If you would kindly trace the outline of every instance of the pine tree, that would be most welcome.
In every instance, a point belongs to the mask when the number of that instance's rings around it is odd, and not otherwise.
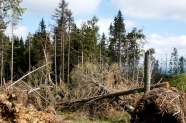
[[[72,26],[74,22],[73,23],[74,20],[72,16],[72,12],[69,10],[65,13],[67,13],[67,17],[68,27],[68,35],[69,39],[68,44],[68,61],[67,66],[68,64],[67,71],[67,83],[69,86],[70,80],[70,63],[71,65],[70,60],[71,46],[71,35],[70,37],[71,33],[70,35],[72,27]]]
[[[128,42],[128,54],[129,58],[128,56],[129,73],[131,73],[130,70],[132,70],[133,79],[134,81],[134,76],[137,71],[137,69],[140,57],[144,51],[143,48],[145,36],[142,32],[144,31],[142,29],[138,30],[136,29],[138,28],[133,28],[132,31],[127,34],[127,36],[126,36],[129,41]]]
[[[106,63],[107,62],[106,59],[107,56],[108,58],[107,54],[106,41],[107,40],[105,34],[103,33],[101,37],[100,44],[99,43],[100,47],[100,59],[99,57],[100,61],[100,66],[103,66],[105,60]]]
[[[15,76],[14,78],[18,79],[26,72],[25,63],[26,62],[24,58],[24,49],[25,51],[24,47],[24,43],[22,37],[19,39],[17,36],[14,41],[14,68],[17,68],[15,69],[14,70],[14,76]]]
[[[186,61],[185,63],[186,60],[183,56],[179,58],[179,74],[185,73],[185,65]]]
[[[169,71],[169,72],[171,75],[174,74],[178,74],[179,70],[178,71],[179,66],[177,65],[179,65],[178,52],[176,48],[173,48],[173,52],[171,53],[171,57],[169,65],[170,66]]]
[[[125,33],[126,33],[124,21],[121,11],[119,10],[118,14],[117,15],[114,19],[114,20],[113,24],[112,22],[109,29],[110,33],[109,31],[110,36],[109,39],[110,43],[109,48],[109,55],[111,58],[111,62],[118,62],[121,69],[122,61],[122,52],[121,50],[123,49],[125,38]]]
[[[9,69],[10,71],[10,44],[9,39],[6,35],[5,36],[3,32],[1,32],[0,37],[1,41],[0,42],[0,60],[1,64],[0,66],[1,72],[0,76],[1,74],[0,82],[1,80],[1,86],[3,82],[3,79],[7,79],[5,80],[9,79],[8,76],[10,72]]]
[[[65,68],[65,51],[66,37],[68,36],[66,36],[68,32],[67,31],[68,24],[67,23],[68,4],[65,0],[61,0],[59,4],[58,8],[55,9],[55,13],[54,13],[53,18],[56,22],[56,24],[58,25],[54,26],[54,33],[56,37],[56,46],[59,46],[55,49],[57,49],[56,54],[57,52],[56,56],[57,62],[57,66],[58,70],[57,71],[58,75],[56,76],[58,76],[58,80],[60,83],[65,81],[65,74],[64,76],[65,72],[64,70]]]

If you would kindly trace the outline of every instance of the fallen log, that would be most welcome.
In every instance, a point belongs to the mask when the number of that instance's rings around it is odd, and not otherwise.
[[[92,101],[94,101],[106,98],[114,98],[119,96],[126,95],[134,93],[137,93],[144,92],[144,88],[137,88],[135,89],[124,91],[113,93],[108,94],[104,95],[97,96],[83,99],[73,101],[69,102],[65,102],[56,104],[56,107],[59,107],[61,105],[71,105],[77,103]],[[168,83],[166,82],[162,83],[156,84],[150,86],[151,89],[161,87],[166,85]]]
[[[134,109],[134,107],[128,104],[124,101],[118,96],[114,96],[114,97],[115,98],[111,97],[109,98],[113,98],[112,100],[116,101],[119,106],[120,106],[126,111],[130,114],[132,114],[132,113]],[[97,86],[102,88],[102,90],[106,93],[105,95],[109,94],[109,93],[111,94],[110,90],[109,90],[104,86],[94,79],[88,76],[83,74],[84,75],[80,75],[86,79],[86,80],[91,82]],[[150,90],[151,89],[163,86],[165,87],[169,87],[169,83],[167,82],[161,83],[157,82],[159,83],[150,86]],[[135,89],[127,91],[126,90],[126,94],[123,90],[124,94],[125,93],[124,95],[130,94],[136,92],[143,92],[143,89],[145,88],[138,88],[137,90]],[[67,104],[63,104],[66,105],[74,104],[73,102],[71,103]],[[93,100],[99,100],[99,98],[95,99]],[[85,102],[87,101],[83,101],[81,102]],[[90,99],[91,100],[86,100],[88,101],[92,100]],[[116,95],[118,94],[117,92]],[[105,98],[104,96],[103,98]]]

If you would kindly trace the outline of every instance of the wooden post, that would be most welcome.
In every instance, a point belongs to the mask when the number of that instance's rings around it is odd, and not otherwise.
[[[144,69],[144,92],[146,92],[150,90],[150,86],[151,76],[150,72],[151,68],[151,54],[150,50],[147,50],[145,53]]]

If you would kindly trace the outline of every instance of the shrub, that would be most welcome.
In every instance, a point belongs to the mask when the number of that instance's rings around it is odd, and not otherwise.
[[[185,92],[186,90],[186,74],[176,74],[178,75],[173,75],[171,80],[170,81],[171,86],[184,89]]]

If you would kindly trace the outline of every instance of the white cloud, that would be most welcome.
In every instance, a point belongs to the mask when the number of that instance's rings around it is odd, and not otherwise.
[[[136,18],[151,19],[157,19],[166,18],[173,19],[182,20],[186,21],[186,15],[185,13],[186,9],[185,4],[186,6],[186,1],[184,0],[177,1],[175,0],[111,0],[112,4],[116,5],[125,15],[131,16]]]
[[[16,33],[14,34],[20,38],[21,36],[23,39],[24,40],[25,40],[29,32],[27,27],[25,26],[18,26],[18,28],[16,28],[14,33]]]
[[[23,0],[22,4],[21,5],[22,7],[27,9],[25,12],[25,13],[37,15],[41,15],[42,18],[42,15],[47,15],[51,16],[52,13],[53,15],[54,9],[58,7],[58,4],[60,0],[53,0],[55,1],[51,0]]]
[[[124,22],[126,27],[125,28],[127,29],[131,29],[137,26],[137,25],[134,21],[130,20],[125,20]]]
[[[57,9],[59,4],[61,0],[23,0],[22,5],[23,8],[27,8],[26,13],[34,14],[39,15],[47,15],[51,16],[54,12],[56,7]],[[76,16],[80,14],[90,14],[94,12],[97,8],[101,0],[66,0],[67,3],[69,3],[69,7],[67,8],[71,9],[72,12],[74,16]]]
[[[72,11],[72,13],[76,16],[81,14],[81,15],[85,14],[86,15],[93,13],[97,8],[101,1],[102,0],[67,0],[68,3],[69,1],[69,7]]]
[[[101,36],[103,32],[104,32],[108,39],[109,27],[110,25],[113,20],[114,19],[106,18],[101,18],[100,20],[99,18],[98,25],[100,28],[99,33],[100,31]]]
[[[173,50],[173,48],[177,48],[178,53],[179,57],[183,56],[186,57],[186,48],[185,50],[186,42],[186,35],[178,36],[162,36],[157,34],[153,34],[149,36],[147,36],[147,40],[148,42],[144,47],[146,50],[150,48],[154,48],[156,53],[154,54],[156,55],[154,55],[156,59],[161,59],[165,61],[166,57],[166,53],[168,57],[168,59],[169,61],[171,54]]]
[[[14,31],[14,35],[19,37],[20,39],[22,36],[23,40],[25,40],[28,34],[28,32],[29,32],[27,27],[25,26],[17,26],[17,27]],[[11,28],[9,25],[5,32],[6,35],[11,37],[12,33]]]

